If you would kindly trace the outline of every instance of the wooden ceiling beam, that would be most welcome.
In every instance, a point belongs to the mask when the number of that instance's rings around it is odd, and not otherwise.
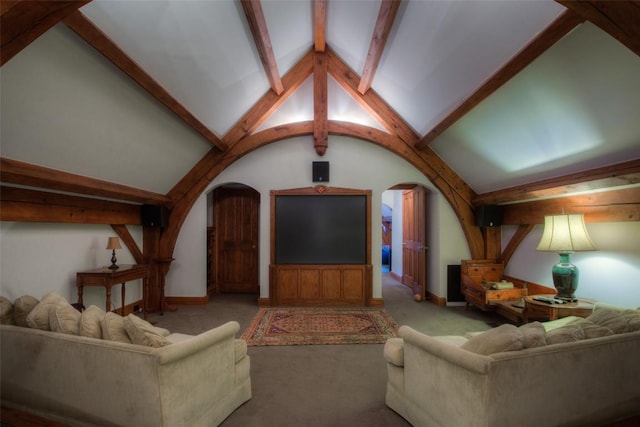
[[[314,33],[314,50],[317,52],[324,52],[326,45],[326,24],[327,2],[326,0],[313,0],[313,11]]]
[[[0,216],[0,221],[35,222],[89,224],[120,224],[141,225],[140,205],[136,205],[64,194],[39,191],[24,188],[10,187],[2,185],[0,189],[0,201],[2,205]]]
[[[382,0],[373,33],[369,49],[360,82],[358,86],[358,90],[361,94],[365,94],[370,88],[377,69],[387,41],[398,10],[401,4],[400,0]]]
[[[284,91],[283,84],[281,80],[271,42],[266,22],[260,1],[254,0],[240,0],[259,55],[272,90],[279,96]]]
[[[518,186],[477,195],[473,200],[473,205],[501,204],[542,198],[559,197],[572,193],[597,190],[605,188],[612,188],[640,183],[640,158],[631,161],[548,179]]]
[[[416,145],[420,149],[424,148],[475,107],[491,95],[563,37],[585,20],[573,11],[566,11],[561,15],[502,67],[480,86],[476,91],[463,101],[450,113],[429,131],[425,135]]]
[[[164,195],[89,177],[74,174],[6,158],[0,156],[0,182],[58,191],[74,193],[138,203],[165,205],[169,203],[169,198]]]
[[[1,39],[0,54],[0,67],[8,61],[37,38],[63,19],[68,15],[76,11],[81,7],[90,2],[90,0],[72,1],[49,1],[17,0],[13,1],[2,0],[0,10],[0,35]]]
[[[323,52],[315,52],[314,57],[314,69],[313,73],[314,77],[314,149],[319,156],[323,156],[326,152],[328,145],[328,77],[327,69],[328,69],[326,54]]]
[[[503,206],[502,225],[543,224],[545,215],[557,215],[563,213],[571,214],[580,213],[584,214],[585,222],[617,222],[640,221],[640,187],[617,189],[596,193],[533,201]]]
[[[209,128],[200,121],[121,49],[103,32],[81,12],[78,11],[66,17],[63,21],[68,27],[149,93],[153,97],[159,101],[213,145],[224,152],[227,147]]]
[[[308,77],[312,74],[314,66],[314,53],[311,49],[282,79],[284,91],[280,95],[276,95],[273,91],[268,91],[244,116],[239,119],[223,138],[223,140],[229,147],[252,133],[300,87]]]
[[[605,1],[583,0],[579,1],[571,0],[555,0],[559,3],[581,16],[609,34],[623,44],[637,55],[640,56],[640,1]]]

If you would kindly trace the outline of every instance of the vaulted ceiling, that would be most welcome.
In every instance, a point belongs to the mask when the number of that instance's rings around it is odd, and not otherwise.
[[[252,134],[271,131],[273,139],[313,132],[317,154],[331,150],[331,134],[358,135],[369,129],[395,137],[415,150],[424,163],[442,162],[467,184],[476,204],[503,203],[595,189],[637,187],[640,177],[640,6],[638,2],[556,1],[349,1],[297,0],[230,1],[180,0],[2,1],[2,102],[10,103],[24,96],[18,90],[25,84],[37,86],[41,96],[24,102],[32,121],[26,131],[21,116],[3,116],[2,134],[3,181],[25,180],[14,160],[67,172],[70,182],[77,175],[116,183],[122,195],[130,188],[149,192],[148,198],[157,204],[192,174]],[[57,157],[42,148],[51,118],[39,117],[40,107],[68,101],[72,93],[78,109],[86,108],[76,88],[55,85],[56,74],[66,74],[65,62],[103,76],[105,101],[95,109],[109,108],[109,92],[123,91],[135,81],[146,98],[122,107],[124,122],[129,111],[159,102],[167,115],[196,131],[177,142],[169,123],[155,130],[153,160],[145,157],[151,147],[141,142],[136,150],[136,132],[151,132],[141,124],[95,123],[95,144],[70,130],[67,139],[56,144]],[[118,148],[127,148],[130,167],[112,169]],[[24,62],[37,55],[48,68],[25,71]],[[163,176],[150,178],[137,165],[151,161]]]

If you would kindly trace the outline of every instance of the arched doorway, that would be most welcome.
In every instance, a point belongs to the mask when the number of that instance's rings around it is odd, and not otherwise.
[[[208,270],[207,291],[209,295],[220,293],[240,293],[255,294],[259,293],[259,273],[258,269],[259,251],[259,217],[260,195],[255,189],[242,184],[233,183],[220,186],[211,191],[208,196],[209,206],[207,237]]]

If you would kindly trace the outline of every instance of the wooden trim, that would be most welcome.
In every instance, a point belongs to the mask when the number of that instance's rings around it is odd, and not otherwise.
[[[2,66],[32,42],[47,31],[65,17],[91,1],[89,0],[72,1],[28,0],[11,1],[3,0],[1,4],[0,29],[1,44],[0,49],[0,66]]]
[[[148,204],[165,205],[169,202],[169,198],[163,195],[110,182],[65,172],[58,170],[6,158],[0,156],[0,182],[15,184],[88,195]]]
[[[473,198],[473,205],[499,204],[548,197],[562,196],[574,192],[581,192],[640,183],[640,158],[626,162],[557,177],[496,191],[480,194]]]
[[[22,188],[4,186],[0,187],[0,199],[1,203],[0,216],[0,221],[41,222],[64,223],[103,224],[126,224],[137,225],[141,224],[140,209],[138,205],[134,205],[57,193],[45,192]]]
[[[439,307],[445,307],[447,304],[446,298],[444,297],[439,296],[431,292],[428,291],[426,292],[427,296],[427,300],[432,303]]]
[[[273,91],[279,96],[284,90],[284,89],[277,66],[267,26],[260,1],[252,0],[241,0],[241,4],[251,32],[268,80]]]
[[[369,302],[367,305],[367,306],[372,307],[384,307],[384,302],[383,298],[370,298]]]
[[[382,0],[366,60],[358,88],[358,92],[365,94],[370,88],[377,69],[398,10],[401,4],[400,0]]]
[[[221,150],[228,148],[213,132],[190,112],[131,58],[123,51],[104,33],[79,11],[62,20],[68,27],[138,84],[159,102],[164,105],[209,142]]]
[[[456,122],[506,83],[578,25],[585,20],[571,11],[566,11],[553,22],[510,60],[479,87],[476,91],[463,101],[450,113],[433,128],[415,145],[419,148],[423,149]]]

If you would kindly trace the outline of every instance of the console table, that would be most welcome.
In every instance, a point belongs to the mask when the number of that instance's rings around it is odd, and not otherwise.
[[[111,289],[113,285],[122,284],[121,291],[122,304],[121,313],[124,316],[126,282],[143,279],[142,292],[142,308],[145,319],[146,317],[146,296],[144,280],[148,277],[148,265],[138,264],[133,265],[120,265],[118,269],[110,269],[106,267],[77,273],[77,278],[76,282],[78,295],[78,303],[83,304],[83,290],[84,286],[103,286],[106,290],[106,302],[105,311],[111,311]]]
[[[595,301],[590,299],[579,298],[577,302],[571,302],[559,304],[557,303],[552,304],[534,299],[537,295],[524,296],[523,320],[526,324],[528,321],[528,317],[541,317],[547,320],[555,320],[559,318],[570,316],[587,317],[592,313]],[[554,296],[552,295],[544,295],[547,296]]]

